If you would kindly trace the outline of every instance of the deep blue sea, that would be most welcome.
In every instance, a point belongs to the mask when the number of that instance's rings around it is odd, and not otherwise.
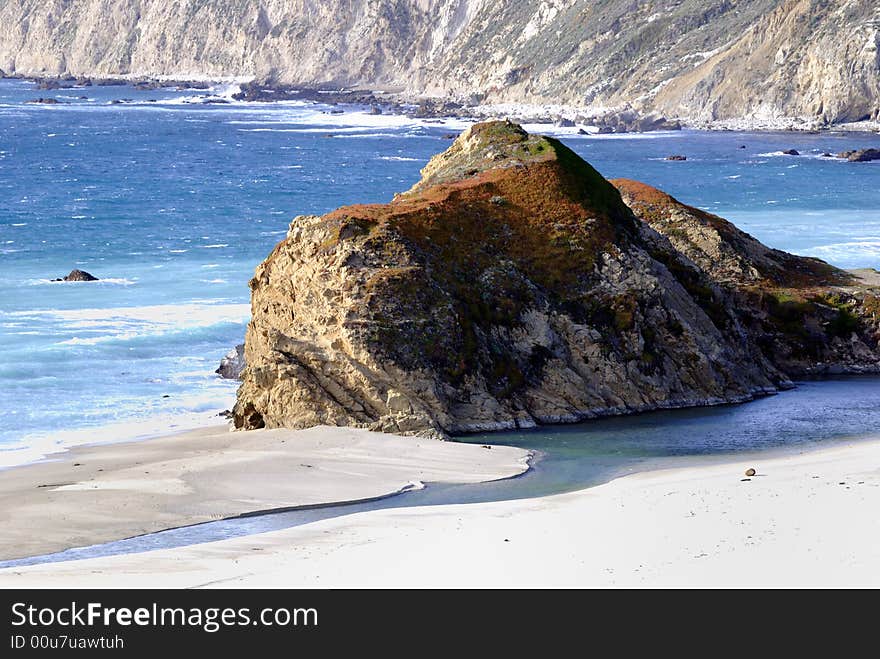
[[[106,440],[201,424],[232,404],[236,385],[213,375],[221,356],[242,339],[249,314],[248,278],[298,214],[321,213],[346,203],[386,201],[415,182],[425,161],[449,145],[448,135],[464,128],[464,121],[427,122],[347,108],[343,114],[329,114],[330,107],[311,104],[201,104],[198,91],[141,91],[121,86],[42,91],[26,80],[0,80],[0,383],[5,417],[0,427],[0,464],[25,461],[64,444]],[[854,164],[820,157],[821,152],[880,146],[880,135],[710,132],[689,131],[619,136],[579,136],[547,125],[526,127],[559,136],[607,177],[630,177],[656,185],[682,200],[724,216],[773,247],[820,257],[840,267],[880,267],[880,163]],[[102,278],[97,284],[52,283],[76,267]],[[40,95],[65,102],[54,106],[26,104]],[[686,163],[663,160],[674,152],[688,156]],[[782,149],[800,150],[802,156],[784,156]]]

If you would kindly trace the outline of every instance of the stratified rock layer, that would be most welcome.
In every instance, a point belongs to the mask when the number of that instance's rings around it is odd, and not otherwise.
[[[646,194],[641,212],[656,195],[657,218],[640,222],[615,187],[556,139],[530,135],[512,123],[492,122],[473,126],[424,168],[421,182],[389,203],[343,207],[322,217],[298,217],[252,279],[252,318],[246,337],[246,366],[234,413],[237,428],[350,425],[403,433],[441,434],[555,423],[653,409],[741,401],[791,384],[781,365],[793,362],[777,356],[772,346],[786,334],[769,336],[759,320],[737,309],[739,296],[785,286],[823,288],[850,285],[852,277],[823,263],[770,250],[722,220],[685,206],[649,187],[635,192]],[[864,355],[850,349],[851,367],[877,365],[876,345],[864,334]],[[845,342],[848,316],[838,335]],[[834,319],[843,312],[826,304]]]
[[[770,122],[785,117],[804,118],[820,124],[877,118],[880,110],[880,7],[875,0],[683,0],[672,2],[653,0],[327,0],[198,1],[168,0],[6,0],[0,6],[0,68],[8,74],[55,76],[165,76],[176,78],[254,77],[262,83],[320,86],[385,88],[475,101],[564,104],[596,110],[633,108],[639,112],[704,121],[744,118]]]

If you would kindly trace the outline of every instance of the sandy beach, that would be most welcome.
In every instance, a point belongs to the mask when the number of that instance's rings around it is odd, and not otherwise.
[[[223,424],[208,428],[141,441],[80,447],[37,463],[0,471],[0,560],[36,555],[259,511],[383,497],[428,482],[480,482],[517,475],[527,469],[528,452],[516,448],[476,446],[411,437],[402,437],[348,428],[318,427],[303,431],[277,430],[236,433]]]
[[[828,448],[765,458],[732,459],[722,463],[630,475],[588,490],[529,500],[374,511],[328,520],[286,530],[174,549],[0,571],[0,584],[9,587],[279,587],[863,587],[880,586],[880,439],[866,439]],[[758,475],[744,481],[747,467],[755,467]],[[520,457],[513,453],[507,456],[514,465]]]

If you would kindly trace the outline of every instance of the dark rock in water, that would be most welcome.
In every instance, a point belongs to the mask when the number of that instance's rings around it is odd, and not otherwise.
[[[800,154],[797,150],[793,149],[787,149],[789,150],[784,150],[783,149],[782,154],[786,155],[795,156],[799,156]]]
[[[344,110],[340,109],[331,109],[329,112],[329,114],[335,115],[340,114],[344,114]]]
[[[625,109],[590,118],[589,122],[598,127],[600,134],[615,133],[640,132],[681,130],[682,126],[678,120],[670,121],[665,117],[656,113],[650,113],[646,115],[639,115],[635,110]]]
[[[575,125],[574,121],[560,116],[555,119],[554,124],[557,127],[574,127]]]
[[[741,145],[736,148],[740,149],[746,149],[746,146],[745,145]]]
[[[664,117],[658,117],[649,115],[636,121],[634,127],[636,131],[641,132],[660,131],[681,130],[681,125],[679,121],[670,122]]]
[[[588,131],[582,128],[579,128],[577,132],[577,134],[582,135],[589,135]]]
[[[851,162],[867,162],[876,160],[880,160],[880,149],[871,148],[847,151],[839,153],[837,157],[846,159]]]
[[[452,133],[447,133],[449,134],[445,134],[441,137],[444,139],[452,140],[456,139],[459,135]]]
[[[26,102],[29,104],[43,104],[50,105],[61,104],[61,102],[54,98],[45,98],[42,97],[28,101]]]
[[[40,80],[37,84],[37,88],[41,90],[59,90],[62,86],[60,82],[56,80],[52,79],[46,79],[44,80]]]
[[[138,81],[133,84],[133,88],[140,91],[151,91],[161,89],[163,88],[163,84],[158,81],[154,80],[141,80],[143,81]]]
[[[369,112],[370,115],[381,115],[382,113],[382,109],[377,105],[372,105]]]
[[[210,88],[211,83],[204,81],[177,81],[175,83],[177,91],[183,91],[192,89],[201,90],[205,90]]]
[[[666,157],[666,160],[671,161],[686,161],[687,157],[683,155],[671,155]]]
[[[437,118],[453,116],[466,116],[470,113],[459,103],[440,99],[422,99],[417,108],[408,114],[415,118]]]
[[[829,153],[830,152],[826,152],[822,154],[821,153],[822,157],[829,158],[834,157],[833,154]]]
[[[98,281],[98,278],[85,271],[74,269],[68,275],[63,278],[56,278],[51,281],[79,282]]]
[[[239,344],[228,352],[222,359],[219,368],[214,372],[226,379],[240,379],[243,370],[245,366],[244,344]]]

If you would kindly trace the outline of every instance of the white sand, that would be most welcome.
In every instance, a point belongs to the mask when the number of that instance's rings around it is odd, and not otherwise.
[[[515,475],[527,469],[527,451],[500,446],[489,450],[476,446],[412,437],[402,437],[347,428],[318,427],[302,431],[283,430],[232,432],[222,425],[149,440],[81,447],[39,463],[0,471],[0,560],[47,553],[256,511],[381,497],[426,482],[477,482]]]
[[[864,440],[845,446],[747,463],[739,462],[638,474],[581,492],[522,501],[375,511],[320,522],[296,528],[184,548],[0,571],[0,584],[10,587],[229,586],[274,587],[400,587],[734,586],[880,586],[880,440]],[[743,470],[755,466],[759,475],[744,483]]]

